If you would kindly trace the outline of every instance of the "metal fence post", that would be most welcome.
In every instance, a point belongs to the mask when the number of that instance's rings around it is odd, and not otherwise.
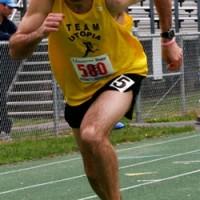
[[[200,32],[200,0],[197,0],[197,10],[198,24],[198,32]]]
[[[184,59],[184,55],[183,56],[183,63],[181,69],[180,85],[181,91],[181,108],[182,114],[186,113],[186,95],[185,88],[186,90],[185,85],[185,70]],[[183,50],[183,36],[179,36],[180,45]],[[184,54],[184,51],[183,53]]]
[[[59,131],[59,109],[58,100],[57,93],[58,89],[56,81],[54,77],[52,78],[53,94],[53,112],[54,128],[55,134],[58,135]]]
[[[137,123],[141,123],[141,117],[142,119],[141,114],[141,94],[139,91],[139,93],[136,100],[136,121]]]
[[[27,10],[27,0],[23,0],[23,7],[21,11],[21,17],[23,17]]]
[[[179,7],[178,2],[179,4],[178,0],[174,0],[174,10],[175,24],[175,28],[177,34],[179,31]]]
[[[154,34],[155,33],[155,29],[154,16],[154,4],[153,0],[150,0],[150,19],[151,33]]]
[[[197,12],[198,26],[198,32],[200,32],[200,0],[197,0]],[[200,65],[200,57],[199,55],[198,61],[199,67]],[[198,45],[200,41],[200,36],[198,36]],[[198,54],[200,54],[200,50],[198,48]]]

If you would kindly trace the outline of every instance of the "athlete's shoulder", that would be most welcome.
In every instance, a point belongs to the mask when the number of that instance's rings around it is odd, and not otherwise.
[[[142,0],[101,0],[106,2],[107,9],[110,11],[111,15],[113,12],[113,14],[117,14],[117,15],[122,12],[129,6],[141,1]]]
[[[50,13],[52,10],[53,5],[54,1],[54,0],[30,0],[29,6],[28,8],[28,12],[33,13],[37,12],[44,13]]]

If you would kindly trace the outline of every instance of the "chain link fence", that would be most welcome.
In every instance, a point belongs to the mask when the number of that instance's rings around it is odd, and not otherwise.
[[[42,41],[33,55],[21,62],[11,60],[8,54],[8,42],[0,42],[1,82],[1,132],[10,133],[5,136],[9,139],[15,139],[31,137],[41,137],[49,135],[53,135],[66,134],[70,129],[64,119],[64,99],[61,92],[52,75],[50,68],[47,51],[48,45],[48,41]],[[200,33],[185,34],[177,34],[177,40],[179,44],[183,49],[184,59],[183,65],[181,70],[176,72],[169,72],[166,68],[166,63],[163,62],[161,56],[160,37],[156,35],[138,36],[143,45],[147,55],[149,64],[149,72],[148,77],[144,80],[138,100],[135,109],[134,118],[133,122],[144,122],[151,120],[166,117],[177,116],[196,112],[200,107]]]
[[[184,57],[182,68],[179,72],[170,72],[167,70],[166,63],[162,61],[161,57],[160,40],[158,36],[153,35],[152,37],[146,36],[140,37],[141,42],[142,42],[148,57],[149,65],[149,72],[148,77],[144,80],[138,102],[137,107],[137,122],[152,120],[160,118],[165,118],[173,116],[185,115],[187,113],[196,113],[200,105],[199,101],[200,97],[200,84],[198,76],[200,68],[200,33],[192,33],[188,34],[187,33],[183,34],[177,34],[176,40],[183,49],[183,59]]]

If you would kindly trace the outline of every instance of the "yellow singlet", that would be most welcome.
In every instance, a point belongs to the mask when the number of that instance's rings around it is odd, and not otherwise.
[[[83,14],[77,14],[70,10],[64,2],[64,0],[54,0],[53,13],[64,13],[65,17],[60,27],[58,32],[49,34],[49,57],[53,73],[64,94],[66,100],[69,105],[74,106],[79,105],[87,100],[108,81],[121,74],[130,73],[138,74],[143,76],[147,76],[147,61],[146,56],[140,43],[131,33],[132,25],[132,18],[125,13],[125,21],[124,25],[118,24],[110,14],[106,7],[105,0],[93,0],[93,5],[91,10]]]

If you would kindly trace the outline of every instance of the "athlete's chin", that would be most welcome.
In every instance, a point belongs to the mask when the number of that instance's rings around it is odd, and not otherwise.
[[[84,0],[65,0],[67,1],[75,3],[78,2],[82,2]]]

